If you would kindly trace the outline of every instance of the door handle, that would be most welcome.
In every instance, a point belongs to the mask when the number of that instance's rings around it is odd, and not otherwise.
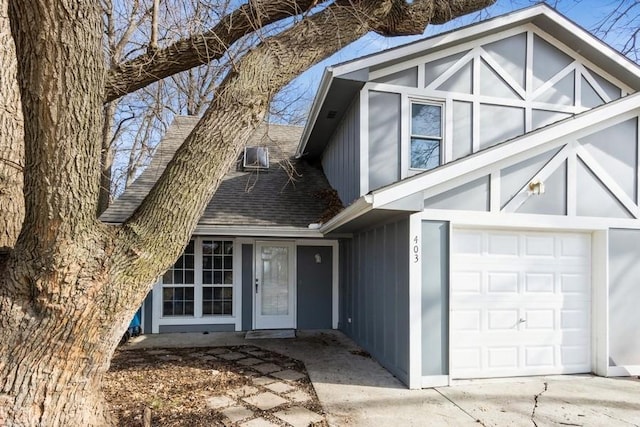
[[[258,293],[259,281],[260,280],[256,278],[255,281],[255,292]]]

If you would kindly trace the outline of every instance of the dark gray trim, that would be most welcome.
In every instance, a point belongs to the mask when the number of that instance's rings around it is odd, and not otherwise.
[[[252,330],[253,298],[253,261],[254,247],[250,244],[242,244],[242,287],[242,308],[241,312],[242,318],[242,330]]]
[[[143,305],[143,324],[142,326],[144,334],[151,334],[153,329],[152,330],[153,324],[153,290],[147,294],[144,300]]]
[[[159,325],[159,333],[169,333],[192,332],[228,332],[235,331],[235,324],[215,324],[211,325],[203,324],[195,324],[191,325]]]

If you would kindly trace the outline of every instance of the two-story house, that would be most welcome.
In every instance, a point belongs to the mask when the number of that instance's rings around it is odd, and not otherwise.
[[[305,129],[271,125],[251,144],[281,148],[281,160],[300,171],[296,185],[282,187],[281,167],[259,175],[252,192],[245,191],[256,172],[232,170],[207,209],[187,251],[158,283],[145,306],[145,328],[150,332],[279,328],[339,328],[411,388],[445,385],[456,379],[592,372],[600,376],[640,374],[640,207],[640,152],[638,146],[640,67],[546,5],[539,5],[326,69]],[[104,221],[121,222],[135,207],[163,169],[161,156],[104,216]],[[178,119],[161,145],[169,157],[194,124],[194,119]],[[332,187],[346,208],[331,217],[330,203]]]

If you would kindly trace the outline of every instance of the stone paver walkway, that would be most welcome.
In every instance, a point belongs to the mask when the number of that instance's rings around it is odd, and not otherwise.
[[[204,402],[208,407],[224,416],[227,421],[224,425],[248,427],[271,426],[291,426],[295,427],[322,426],[328,425],[325,419],[324,412],[318,401],[312,384],[302,363],[278,354],[251,346],[235,346],[209,349],[206,353],[226,362],[242,367],[250,381],[251,385],[245,385],[208,396]]]

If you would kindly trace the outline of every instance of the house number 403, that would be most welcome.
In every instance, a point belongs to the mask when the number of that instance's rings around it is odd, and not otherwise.
[[[412,239],[413,241],[412,254],[414,263],[418,263],[420,259],[420,249],[418,236],[417,235]]]

